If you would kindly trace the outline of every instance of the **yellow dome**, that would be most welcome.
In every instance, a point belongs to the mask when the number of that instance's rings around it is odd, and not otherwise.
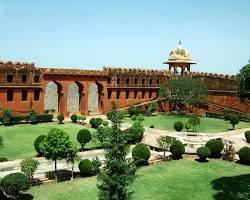
[[[169,55],[168,62],[165,63],[182,63],[180,62],[189,63],[193,63],[194,65],[194,62],[192,60],[191,55],[188,49],[184,47],[181,45],[181,41],[180,41],[178,46],[172,50],[171,50]]]

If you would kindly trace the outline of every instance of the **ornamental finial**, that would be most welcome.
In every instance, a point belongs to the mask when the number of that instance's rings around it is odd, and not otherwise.
[[[179,40],[179,45],[181,45],[181,40]]]

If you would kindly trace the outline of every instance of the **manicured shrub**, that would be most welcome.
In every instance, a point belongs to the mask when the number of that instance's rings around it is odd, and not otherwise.
[[[250,143],[250,131],[246,131],[245,133],[245,137],[247,142]]]
[[[106,115],[109,120],[111,120],[112,114],[112,112],[107,112]]]
[[[117,115],[120,120],[124,119],[124,113],[120,111],[116,111]]]
[[[184,126],[182,122],[180,121],[178,121],[174,123],[174,129],[178,132],[180,132],[183,128]]]
[[[133,144],[141,141],[142,140],[145,129],[143,127],[140,122],[135,122],[132,126],[128,128],[123,131],[124,135],[125,135],[128,142],[128,143],[132,143]]]
[[[154,128],[154,125],[150,125],[150,128]]]
[[[30,109],[29,116],[29,120],[31,123],[32,124],[36,124],[38,122],[37,115],[34,109]]]
[[[132,152],[132,156],[137,165],[142,165],[147,164],[148,160],[149,159],[151,154],[149,148],[144,144],[140,143],[138,144],[133,148]]]
[[[132,116],[137,114],[136,111],[137,113],[137,109],[134,105],[130,105],[132,106],[129,106],[128,110],[128,114],[129,114],[131,118]]]
[[[232,126],[234,131],[235,128],[235,124],[236,125],[239,123],[240,119],[238,116],[234,115],[230,117],[230,123]]]
[[[177,140],[175,141],[173,141],[170,147],[170,152],[171,152],[174,159],[180,159],[182,158],[182,154],[186,153],[185,152],[185,148],[184,145],[181,141]]]
[[[138,120],[137,119],[137,116],[135,115],[134,115],[130,118],[134,121]]]
[[[6,108],[4,108],[3,111],[3,123],[6,125],[10,123],[11,121],[11,115],[12,111],[10,109]]]
[[[219,139],[212,139],[208,141],[205,145],[205,146],[209,148],[211,152],[210,156],[214,158],[218,158],[221,157],[221,153],[224,148],[224,144],[221,138],[217,138]]]
[[[185,128],[188,133],[189,129],[191,129],[192,125],[192,124],[188,122],[185,124]]]
[[[103,121],[102,125],[106,127],[108,126],[109,122],[107,121]]]
[[[84,123],[85,119],[86,121],[86,116],[84,115],[81,115],[77,116],[77,118],[78,119],[80,123]]]
[[[245,146],[246,147],[242,147],[239,151],[238,154],[241,162],[245,164],[250,164],[250,148]]]
[[[158,106],[158,102],[157,101],[153,101],[151,104],[151,111],[152,113],[156,111]]]
[[[91,139],[91,132],[87,129],[83,129],[79,130],[79,131],[77,135],[77,140],[81,145],[82,152],[84,149],[85,144],[89,142]]]
[[[76,123],[78,118],[79,117],[75,114],[73,114],[72,116],[71,114],[71,119],[73,123]]]
[[[224,115],[224,119],[227,121],[229,121],[231,117],[231,115],[227,113]]]
[[[148,117],[152,115],[152,110],[150,108],[145,111],[145,115],[148,116]]]
[[[21,170],[30,180],[33,179],[33,175],[37,168],[39,164],[40,163],[36,160],[31,158],[27,158],[21,161]]]
[[[207,147],[199,147],[197,150],[197,154],[199,157],[201,161],[205,161],[206,159],[207,158],[208,158],[211,153],[210,149]]]
[[[64,115],[63,114],[59,114],[57,117],[57,121],[58,120],[60,124],[62,124],[64,119]]]
[[[12,198],[16,199],[19,198],[20,193],[23,192],[27,191],[30,187],[30,181],[27,176],[22,173],[18,173],[13,173],[5,176],[2,180],[1,184],[1,188],[5,195]]]
[[[196,131],[197,126],[200,125],[200,118],[198,116],[194,115],[193,115],[189,117],[188,121],[193,127],[193,131]]]
[[[53,115],[51,114],[45,114],[41,115],[36,115],[38,123],[39,122],[51,122],[53,119]]]
[[[92,127],[92,128],[96,128],[100,125],[102,124],[103,120],[100,118],[92,118],[90,119],[90,123]]]
[[[137,121],[141,121],[140,122],[144,120],[144,116],[140,115],[139,115],[137,119],[139,120]]]
[[[84,159],[80,161],[79,165],[79,169],[82,175],[87,176],[91,175],[92,173],[93,167],[92,162],[88,159]]]
[[[40,145],[44,140],[46,136],[45,135],[41,135],[37,137],[34,142],[34,147],[36,151],[38,154],[38,156],[42,156],[42,151],[40,147]]]

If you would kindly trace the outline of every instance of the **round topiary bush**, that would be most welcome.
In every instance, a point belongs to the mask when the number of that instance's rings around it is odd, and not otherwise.
[[[80,161],[79,165],[79,169],[82,175],[87,176],[92,174],[92,171],[93,167],[92,162],[88,159],[84,159]]]
[[[137,165],[143,165],[147,164],[148,160],[149,159],[151,154],[149,148],[144,144],[140,143],[138,144],[133,148],[132,152],[132,156]]]
[[[72,116],[71,114],[71,119],[73,123],[76,123],[78,118],[79,117],[75,114],[73,114]]]
[[[102,125],[106,127],[107,127],[109,123],[107,122],[109,121],[103,121]]]
[[[246,131],[245,133],[245,137],[247,142],[250,143],[250,131]]]
[[[144,116],[140,115],[138,117],[138,121],[140,121],[140,122],[144,120]]]
[[[221,138],[217,138],[219,139],[213,139],[208,141],[205,146],[209,148],[211,152],[210,157],[217,158],[221,157],[221,153],[224,148],[224,144]]]
[[[184,126],[182,122],[180,121],[178,121],[174,123],[174,129],[178,132],[180,132],[183,128]]]
[[[134,115],[130,118],[134,121],[138,120],[137,119],[137,116],[135,115]]]
[[[79,130],[79,131],[77,135],[77,140],[81,145],[82,151],[83,151],[85,144],[89,142],[91,139],[91,132],[87,129],[83,129]]]
[[[92,118],[90,119],[90,123],[92,127],[92,128],[96,128],[103,123],[103,120],[100,118]]]
[[[189,129],[191,129],[192,125],[192,124],[188,122],[185,124],[185,128],[188,133]]]
[[[238,154],[241,162],[244,164],[250,164],[250,148],[245,146],[246,147],[242,147],[239,151]]]
[[[40,147],[40,145],[43,141],[46,136],[45,135],[41,135],[37,137],[34,142],[34,147],[36,151],[38,154],[38,156],[42,156],[42,151]]]
[[[123,132],[126,137],[128,143],[133,144],[137,143],[135,142],[140,142],[142,138],[140,133],[138,132],[136,128],[132,126],[133,127],[130,127],[124,130],[124,132]]]
[[[180,159],[182,158],[182,154],[185,153],[185,149],[184,145],[181,141],[177,140],[173,142],[170,147],[170,152],[171,152],[174,159]]]
[[[238,116],[234,115],[230,117],[230,123],[232,126],[234,131],[235,128],[235,124],[236,125],[239,123],[240,119]]]
[[[111,120],[112,116],[112,112],[107,112],[106,115],[109,120]]]
[[[206,159],[207,158],[208,158],[211,152],[209,148],[207,147],[199,147],[197,150],[197,154],[199,157],[201,161],[205,161]]]
[[[59,114],[57,117],[57,121],[58,120],[60,124],[62,124],[64,119],[64,115],[63,114]]]
[[[1,184],[1,188],[6,195],[15,199],[17,199],[19,196],[21,192],[23,192],[27,191],[30,187],[31,186],[30,181],[27,176],[22,173],[18,173],[20,172],[16,173],[13,173],[5,176],[2,180]]]

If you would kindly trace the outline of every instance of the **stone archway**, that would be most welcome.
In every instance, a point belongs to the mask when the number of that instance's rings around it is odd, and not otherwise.
[[[68,89],[67,96],[67,112],[72,113],[80,112],[81,110],[82,99],[83,91],[83,87],[80,83],[76,82],[72,82],[74,83],[71,83]]]
[[[47,85],[45,89],[44,102],[44,109],[47,110],[51,110],[49,111],[55,110],[53,111],[58,112],[61,110],[59,109],[60,103],[61,89],[62,89],[61,85],[59,83],[52,81],[50,81]]]
[[[102,112],[103,108],[103,86],[102,84],[98,82],[94,82],[89,86],[88,101],[88,112]]]

